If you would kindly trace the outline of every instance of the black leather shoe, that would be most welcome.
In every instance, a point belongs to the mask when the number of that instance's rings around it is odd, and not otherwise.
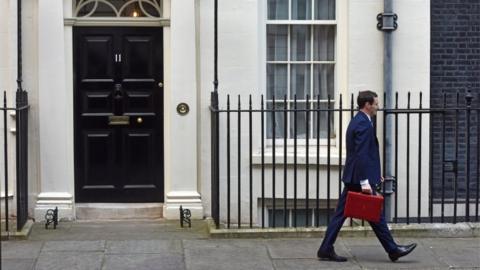
[[[412,251],[414,250],[417,245],[418,244],[414,243],[409,245],[403,246],[398,246],[397,250],[394,252],[389,254],[389,257],[392,262],[394,262],[398,260],[398,258],[402,257],[408,254]]]
[[[333,251],[329,253],[325,253],[318,250],[317,255],[318,259],[321,260],[328,261],[343,262],[347,261],[347,258],[343,257],[338,255]]]

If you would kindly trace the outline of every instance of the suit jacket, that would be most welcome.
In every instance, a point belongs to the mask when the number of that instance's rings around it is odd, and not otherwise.
[[[346,184],[360,184],[360,180],[368,179],[371,186],[375,186],[381,182],[381,174],[379,150],[378,141],[376,137],[374,127],[366,114],[362,112],[358,112],[348,125],[346,136],[346,145],[347,155],[343,173],[342,181]]]

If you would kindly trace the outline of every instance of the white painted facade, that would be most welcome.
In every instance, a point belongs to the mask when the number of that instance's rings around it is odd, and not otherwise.
[[[152,25],[148,23],[125,19],[107,22],[99,20],[83,21],[73,17],[73,0],[23,0],[23,42],[24,88],[29,91],[30,113],[29,178],[31,190],[31,210],[36,220],[42,220],[46,209],[58,206],[61,218],[75,219],[75,197],[73,127],[73,79],[72,26],[77,25]],[[178,218],[178,209],[180,205],[191,210],[194,218],[210,216],[211,166],[210,143],[210,93],[213,89],[213,33],[214,0],[164,0],[162,19],[157,22],[164,32],[164,145],[165,183],[164,214],[166,218]],[[242,96],[242,104],[248,104],[248,95],[252,94],[253,100],[259,102],[261,94],[266,94],[266,0],[220,0],[219,5],[218,29],[219,59],[219,82],[220,106],[225,107],[226,94],[231,94],[235,105],[237,94]],[[344,97],[363,89],[371,89],[383,97],[383,33],[376,29],[376,17],[383,9],[383,0],[337,0],[337,24],[335,86],[337,95],[341,93]],[[407,91],[411,91],[413,107],[418,105],[418,92],[422,90],[424,97],[423,106],[429,107],[430,4],[428,0],[394,0],[394,10],[399,16],[399,27],[393,34],[393,89],[406,101]],[[0,1],[0,8],[9,16],[0,16],[0,90],[8,90],[11,98],[16,88],[16,0]],[[255,179],[259,179],[259,161],[260,139],[255,135],[253,144],[254,148]],[[337,197],[338,166],[332,165],[332,199]],[[182,102],[189,104],[190,112],[183,117],[176,112],[176,105]],[[225,153],[222,151],[221,166],[222,197],[225,192]],[[338,164],[338,135],[332,145],[332,164]],[[429,153],[429,134],[424,127],[422,153]],[[248,196],[247,185],[243,185],[242,209],[248,209]],[[405,169],[403,163],[399,169],[399,186],[404,190]],[[422,198],[422,216],[428,216],[428,196]],[[232,183],[236,183],[235,173],[237,161],[235,153],[232,157]],[[271,168],[266,174],[266,190],[271,191]],[[242,170],[248,169],[248,153],[242,154]],[[305,165],[299,165],[298,179],[305,179]],[[321,146],[322,165],[326,164],[326,145]],[[419,161],[413,160],[411,178],[416,180],[415,169]],[[422,156],[422,166],[428,169],[429,155]],[[322,185],[326,184],[325,167],[321,166]],[[305,189],[300,182],[298,197],[302,197]],[[242,211],[242,220],[248,220],[248,210]],[[428,172],[425,168],[422,172],[422,179],[428,179]],[[422,190],[428,190],[428,181],[422,181]],[[283,175],[283,168],[278,165],[278,179]],[[410,124],[415,127],[418,119],[412,116]],[[315,185],[311,185],[310,199],[314,196]],[[305,160],[304,150],[300,149],[300,160]],[[405,194],[399,194],[401,205],[405,200]],[[399,207],[399,215],[405,214],[405,207]],[[278,160],[282,159],[280,147],[276,154]],[[223,219],[226,205],[222,203],[221,213]],[[343,128],[347,126],[349,117],[344,117]],[[254,119],[254,126],[260,126],[260,119]],[[412,151],[417,151],[416,142],[412,142]],[[314,151],[310,151],[310,161],[314,161]],[[310,170],[313,179],[316,169],[312,166]],[[400,138],[399,145],[405,145],[405,138]],[[232,221],[236,221],[236,212],[232,211]],[[415,194],[417,187],[412,185],[411,192]],[[327,197],[324,188],[321,193],[322,198]],[[255,202],[255,219],[259,215]],[[417,208],[411,203],[411,214]],[[243,126],[248,126],[247,119],[243,119]],[[403,158],[406,152],[400,152],[398,157]],[[247,135],[248,129],[244,128],[241,133]],[[428,127],[429,123],[424,121],[421,126]],[[278,188],[278,198],[284,191]],[[10,118],[10,125],[14,125],[14,118]],[[260,190],[256,180],[256,191]],[[11,161],[12,176],[14,166]],[[289,168],[289,176],[294,172]]]

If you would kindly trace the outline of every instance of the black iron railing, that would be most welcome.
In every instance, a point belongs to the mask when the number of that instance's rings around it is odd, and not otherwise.
[[[223,224],[227,227],[277,227],[322,226],[328,223],[342,189],[341,177],[344,155],[344,134],[348,118],[352,118],[357,110],[354,106],[354,94],[349,97],[349,105],[345,106],[342,94],[334,102],[330,96],[324,100],[307,96],[303,100],[271,97],[265,101],[262,95],[256,105],[249,95],[247,106],[242,106],[242,98],[238,96],[233,107],[230,95],[224,96],[226,108],[220,108],[218,93],[212,92],[211,100],[212,194],[212,216],[218,227]],[[461,101],[457,93],[456,103],[447,106],[447,95],[443,95],[443,106],[427,108],[423,106],[422,92],[411,102],[411,94],[401,101],[396,93],[395,104],[382,107],[373,121],[377,134],[381,139],[380,151],[384,170],[387,165],[386,140],[392,143],[391,161],[392,173],[378,190],[390,198],[384,210],[388,212],[387,218],[389,222],[402,223],[478,221],[480,164],[480,105],[472,105],[473,96],[467,92]],[[393,138],[387,138],[386,128],[377,128],[378,122],[385,126],[391,120]]]
[[[0,217],[5,223],[4,229],[8,232],[11,228],[11,217],[16,215],[16,229],[21,230],[25,224],[28,218],[28,113],[29,109],[28,100],[28,95],[26,91],[16,91],[16,107],[12,108],[7,107],[7,95],[4,91],[3,105],[0,109],[3,113],[3,123],[4,151],[3,155],[4,161],[4,184],[2,189],[4,196],[4,211]],[[16,175],[16,190],[13,197],[16,201],[16,213],[10,213],[9,198],[9,156],[8,152],[11,146],[9,142],[9,136],[8,115],[10,111],[15,111],[15,159],[16,165],[15,169]]]

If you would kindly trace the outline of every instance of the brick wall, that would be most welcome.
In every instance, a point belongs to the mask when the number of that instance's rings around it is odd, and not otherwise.
[[[443,93],[446,93],[446,107],[455,107],[458,91],[460,107],[465,107],[465,93],[469,89],[473,96],[472,108],[480,108],[480,0],[431,0],[431,107],[443,107]],[[445,114],[445,159],[455,159],[458,155],[457,189],[459,198],[465,198],[466,192],[466,168],[467,160],[470,162],[470,198],[476,198],[477,184],[479,180],[478,167],[479,147],[478,140],[478,111],[472,111],[470,134],[470,146],[471,156],[467,158],[467,135],[465,111],[461,110],[457,116],[454,111]],[[442,164],[443,140],[442,115],[432,115],[431,128],[433,151],[433,166],[434,198],[442,198]],[[445,198],[454,198],[454,173],[446,172],[445,177]],[[457,121],[458,129],[454,126]]]

